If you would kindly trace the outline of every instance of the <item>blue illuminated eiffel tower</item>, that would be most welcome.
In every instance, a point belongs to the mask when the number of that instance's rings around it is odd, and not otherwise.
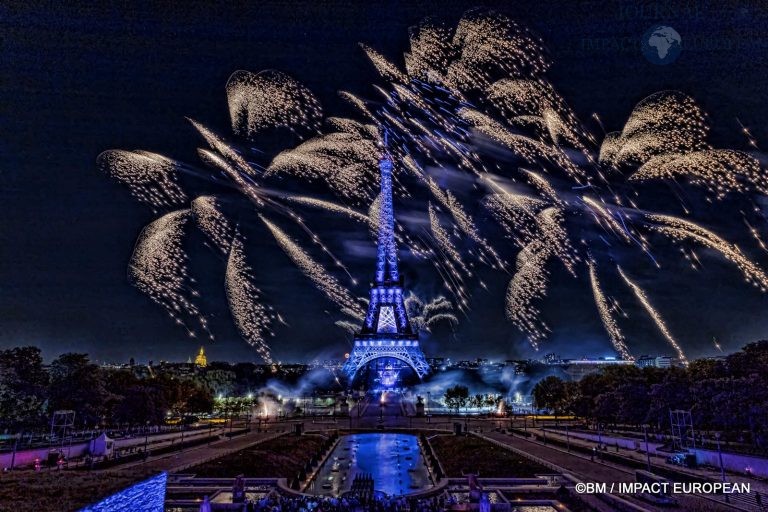
[[[421,379],[431,370],[419,345],[418,336],[411,327],[404,304],[402,282],[398,267],[397,247],[394,232],[394,214],[392,200],[392,177],[393,165],[391,157],[385,148],[378,162],[381,176],[381,204],[378,237],[375,281],[370,289],[370,300],[364,323],[359,333],[355,335],[353,348],[342,369],[350,384],[358,371],[371,361],[382,358],[396,358],[411,367]]]

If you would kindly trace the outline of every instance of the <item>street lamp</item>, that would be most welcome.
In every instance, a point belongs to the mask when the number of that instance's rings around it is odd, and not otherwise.
[[[719,461],[721,476],[721,481],[725,484],[725,477],[723,461],[720,440],[722,434],[718,431],[715,435],[718,451]]]
[[[149,427],[150,421],[148,420],[146,421],[145,430],[145,437],[144,452],[143,456],[145,462],[146,461],[148,457],[148,439]]]
[[[230,441],[233,437],[232,436],[233,425],[234,415],[234,406],[228,398],[229,407],[230,411],[230,426],[229,431]]]
[[[600,423],[598,423],[598,444],[600,448],[601,450],[602,448],[602,424]]]
[[[647,466],[647,468],[648,472],[652,472],[651,467],[651,461],[650,459],[649,448],[647,430],[647,425],[643,425],[643,430],[646,450]]]

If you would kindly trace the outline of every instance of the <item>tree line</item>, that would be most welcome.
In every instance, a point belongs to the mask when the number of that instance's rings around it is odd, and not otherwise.
[[[103,368],[93,363],[86,354],[68,353],[60,355],[47,368],[43,363],[40,349],[35,347],[18,347],[0,351],[0,431],[14,433],[23,429],[40,430],[49,423],[53,412],[59,410],[74,410],[77,427],[93,428],[103,426],[161,424],[168,415],[181,416],[191,413],[211,412],[214,405],[212,390],[206,386],[191,379],[181,379],[161,373],[142,377],[129,370]]]
[[[532,393],[535,406],[553,411],[557,414],[572,414],[591,421],[608,425],[649,425],[660,431],[668,430],[670,426],[669,410],[690,410],[695,431],[717,431],[734,441],[752,444],[764,450],[768,447],[768,339],[746,345],[741,350],[723,358],[694,360],[684,367],[659,368],[628,365],[604,367],[599,373],[590,374],[577,381],[565,381],[556,376],[549,376],[538,382]]]

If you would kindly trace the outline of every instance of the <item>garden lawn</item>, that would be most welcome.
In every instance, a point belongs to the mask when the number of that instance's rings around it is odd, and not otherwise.
[[[79,510],[84,507],[98,502],[104,498],[147,478],[158,472],[139,469],[107,471],[78,471],[74,470],[58,471],[44,470],[40,472],[23,471],[0,474],[0,511],[25,512],[58,511],[66,512]]]
[[[293,478],[319,450],[324,438],[319,435],[307,435],[302,436],[286,435],[260,443],[251,447],[219,458],[191,468],[184,471],[200,477],[220,478],[233,477],[241,474],[247,477],[264,477]]]
[[[543,466],[474,436],[440,435],[430,439],[434,451],[448,477],[461,477],[463,473],[479,473],[480,477],[494,478],[525,478],[532,477],[538,474],[552,474],[551,470]]]

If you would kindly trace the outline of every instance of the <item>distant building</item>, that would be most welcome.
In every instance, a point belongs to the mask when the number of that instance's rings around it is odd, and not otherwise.
[[[523,360],[506,360],[504,364],[505,366],[514,368],[514,375],[525,375],[529,373],[530,369],[530,365],[529,361]]]
[[[203,368],[207,366],[207,358],[204,351],[204,349],[201,345],[199,352],[196,357],[194,362],[197,367]]]
[[[575,380],[579,380],[588,374],[595,373],[606,367],[624,365],[631,365],[635,362],[631,360],[618,359],[614,357],[596,358],[585,358],[579,359],[562,359],[550,364],[560,366],[566,374]]]
[[[450,360],[443,357],[435,357],[431,358],[427,358],[427,362],[430,367],[433,371],[441,371],[446,369],[450,364]]]
[[[643,355],[638,358],[635,363],[638,367],[643,368],[649,367],[664,368],[670,368],[675,365],[675,359],[669,356],[653,356]]]
[[[650,367],[654,367],[656,358],[647,355],[643,355],[636,359],[636,365],[641,368]]]

